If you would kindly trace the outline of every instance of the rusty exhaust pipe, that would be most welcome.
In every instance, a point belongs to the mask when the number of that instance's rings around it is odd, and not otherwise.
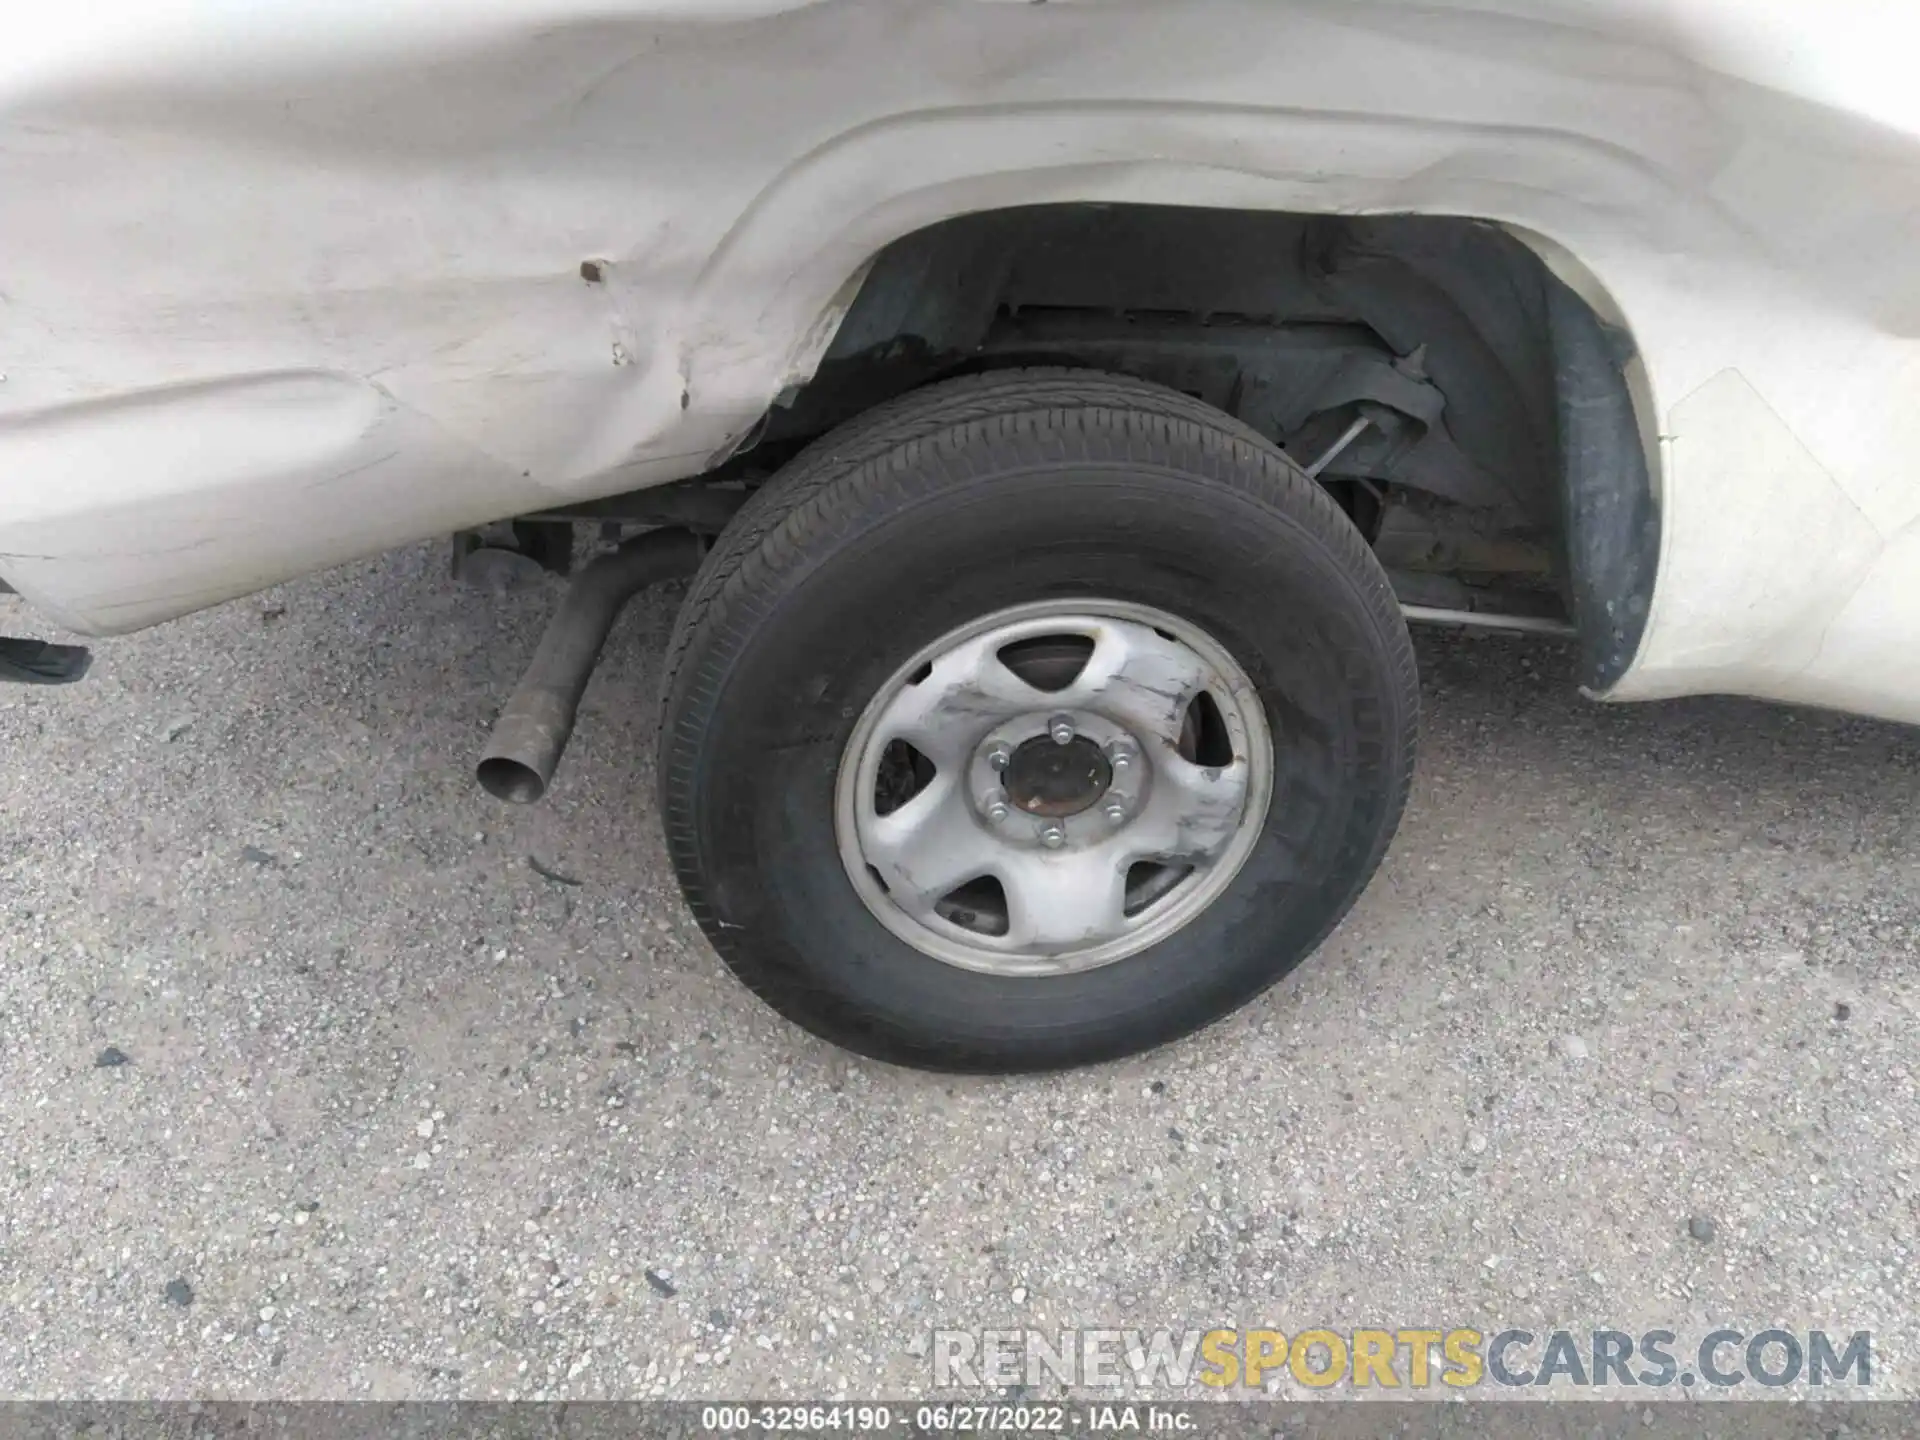
[[[522,680],[502,710],[476,771],[479,784],[490,794],[509,803],[530,804],[542,799],[574,730],[579,705],[606,640],[621,610],[643,587],[694,573],[706,551],[705,539],[678,528],[650,531],[591,561],[577,574],[546,630]]]

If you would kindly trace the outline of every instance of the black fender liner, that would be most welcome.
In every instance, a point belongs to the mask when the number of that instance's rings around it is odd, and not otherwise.
[[[1624,372],[1625,337],[1606,328],[1577,293],[1556,278],[1548,286],[1548,313],[1555,368],[1563,537],[1568,594],[1582,652],[1582,684],[1591,692],[1602,695],[1620,681],[1637,656],[1649,618],[1661,542],[1659,508],[1633,400]]]

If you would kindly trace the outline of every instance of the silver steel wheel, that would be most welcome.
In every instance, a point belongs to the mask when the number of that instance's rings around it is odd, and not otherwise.
[[[1104,966],[1158,943],[1195,918],[1222,894],[1246,860],[1264,826],[1272,788],[1272,742],[1257,691],[1224,647],[1183,620],[1149,607],[1104,599],[1015,606],[953,631],[915,655],[881,688],[860,718],[839,764],[835,803],[836,841],[849,878],[869,909],[896,936],[935,958],[966,969],[1002,975],[1057,975]]]

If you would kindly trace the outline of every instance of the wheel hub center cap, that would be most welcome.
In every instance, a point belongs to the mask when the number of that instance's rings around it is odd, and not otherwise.
[[[1081,813],[1095,805],[1111,786],[1112,774],[1109,762],[1099,746],[1082,736],[1059,745],[1049,735],[1029,739],[1014,750],[1004,773],[1004,787],[1014,807],[1027,814],[1060,819]]]

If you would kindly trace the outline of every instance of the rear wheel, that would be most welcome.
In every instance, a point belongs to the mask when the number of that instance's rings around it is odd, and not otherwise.
[[[820,442],[764,488],[721,541],[689,595],[669,657],[660,774],[670,851],[694,913],[730,968],[784,1014],[824,1037],[878,1058],[938,1068],[1010,1071],[1059,1067],[1124,1055],[1179,1036],[1245,1003],[1313,950],[1370,878],[1398,822],[1410,774],[1417,704],[1411,649],[1384,574],[1338,507],[1274,448],[1224,415],[1151,384],[1078,372],[1017,371],[947,383],[884,407]]]

